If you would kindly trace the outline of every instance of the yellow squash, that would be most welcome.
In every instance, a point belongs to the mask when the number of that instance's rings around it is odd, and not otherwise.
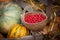
[[[22,26],[18,24],[14,25],[16,26],[12,26],[14,27],[9,31],[8,36],[8,38],[19,38],[25,36],[26,36],[30,33],[29,32],[26,27]]]

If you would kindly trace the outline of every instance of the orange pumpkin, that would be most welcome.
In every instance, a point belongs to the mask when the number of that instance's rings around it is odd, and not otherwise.
[[[30,33],[29,32],[26,27],[22,26],[18,24],[14,26],[12,26],[14,27],[10,30],[8,34],[8,38],[17,38],[21,37],[26,36]]]
[[[2,34],[0,34],[0,38],[4,38]]]
[[[0,0],[0,2],[11,2],[13,0]]]

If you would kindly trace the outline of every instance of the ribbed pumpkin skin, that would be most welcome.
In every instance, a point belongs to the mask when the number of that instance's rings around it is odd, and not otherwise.
[[[19,38],[25,36],[27,36],[29,33],[30,32],[26,29],[27,28],[18,24],[14,26],[12,26],[14,27],[10,30],[8,34],[8,38]]]
[[[6,33],[11,29],[12,25],[16,25],[15,24],[19,23],[19,20],[21,16],[22,10],[17,4],[11,3],[9,3],[5,5],[2,11],[2,13],[0,13],[1,14],[0,19],[0,30],[3,30],[1,31],[0,32],[5,33]]]

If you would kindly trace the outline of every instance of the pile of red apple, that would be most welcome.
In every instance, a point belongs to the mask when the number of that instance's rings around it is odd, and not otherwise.
[[[46,16],[44,14],[40,13],[34,13],[30,12],[32,13],[27,13],[24,17],[24,21],[28,23],[36,23],[44,21],[46,18]]]

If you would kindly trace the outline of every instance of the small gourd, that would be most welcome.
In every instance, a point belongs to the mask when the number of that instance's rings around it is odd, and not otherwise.
[[[18,38],[29,35],[29,30],[25,27],[18,24],[17,24],[13,26],[11,30],[10,30],[8,34],[8,38]]]

